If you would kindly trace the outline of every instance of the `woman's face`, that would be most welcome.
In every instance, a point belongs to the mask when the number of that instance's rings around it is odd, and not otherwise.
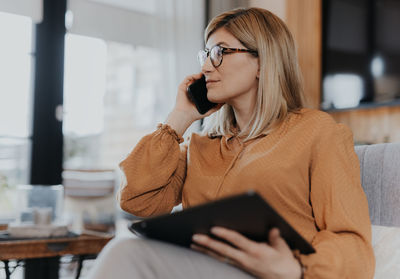
[[[212,65],[209,56],[202,67],[202,72],[206,78],[208,91],[207,96],[210,101],[218,103],[227,103],[234,106],[236,101],[256,97],[258,86],[258,71],[259,69],[258,58],[247,52],[238,53],[224,54],[222,64],[216,68]],[[206,49],[210,49],[215,45],[219,45],[223,47],[246,49],[234,36],[223,28],[220,28],[213,33],[209,38],[206,45]]]

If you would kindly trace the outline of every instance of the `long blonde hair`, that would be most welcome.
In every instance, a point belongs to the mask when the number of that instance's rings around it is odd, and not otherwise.
[[[245,141],[254,138],[264,132],[269,133],[281,124],[290,111],[296,113],[304,106],[303,88],[301,74],[298,64],[296,49],[293,37],[284,22],[272,13],[264,9],[258,8],[239,8],[221,14],[212,19],[205,30],[205,42],[218,29],[223,28],[234,36],[246,48],[257,51],[260,69],[256,107],[248,127],[240,132],[238,136],[245,136]],[[207,119],[205,131],[211,137],[222,135],[234,134],[234,128],[236,124],[234,112],[232,106],[225,104],[222,108]]]

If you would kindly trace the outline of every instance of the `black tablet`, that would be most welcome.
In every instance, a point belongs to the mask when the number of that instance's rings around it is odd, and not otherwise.
[[[286,241],[292,250],[298,250],[303,254],[308,254],[316,252],[312,246],[285,221],[260,195],[253,191],[247,193],[226,198],[190,208],[175,213],[149,218],[129,225],[129,229],[137,235],[168,242],[187,247],[192,243],[192,235],[196,233],[206,234],[214,237],[210,232],[210,228],[214,226],[219,226],[234,230],[239,232],[248,238],[260,242],[268,242],[268,236],[269,230],[275,227],[279,229],[281,235]]]

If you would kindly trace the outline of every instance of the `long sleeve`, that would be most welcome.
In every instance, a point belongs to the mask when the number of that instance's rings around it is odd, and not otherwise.
[[[122,209],[135,215],[142,217],[161,214],[170,212],[174,206],[179,204],[181,200],[182,187],[185,180],[186,172],[186,157],[187,147],[178,145],[183,140],[167,125],[159,125],[158,129],[153,133],[143,137],[126,159],[120,163],[120,167],[125,175],[125,186],[121,189],[120,196],[120,204]]]
[[[361,185],[359,162],[354,150],[352,134],[348,128],[341,124],[337,124],[332,121],[326,121],[314,149],[310,171],[310,201],[312,205],[315,221],[318,231],[311,243],[316,250],[316,254],[306,255],[300,255],[300,259],[306,270],[304,278],[364,278],[362,279],[373,278],[375,265],[373,250],[371,244],[371,226],[369,217],[367,200]]]

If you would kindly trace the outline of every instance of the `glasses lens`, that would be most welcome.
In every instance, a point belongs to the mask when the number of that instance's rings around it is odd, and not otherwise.
[[[198,56],[197,57],[199,62],[201,66],[203,66],[207,57],[207,52],[203,50],[201,50],[198,52]]]
[[[214,67],[218,67],[221,64],[222,60],[223,53],[222,52],[222,48],[220,46],[216,45],[217,46],[212,47],[210,51],[210,55],[211,61]]]

